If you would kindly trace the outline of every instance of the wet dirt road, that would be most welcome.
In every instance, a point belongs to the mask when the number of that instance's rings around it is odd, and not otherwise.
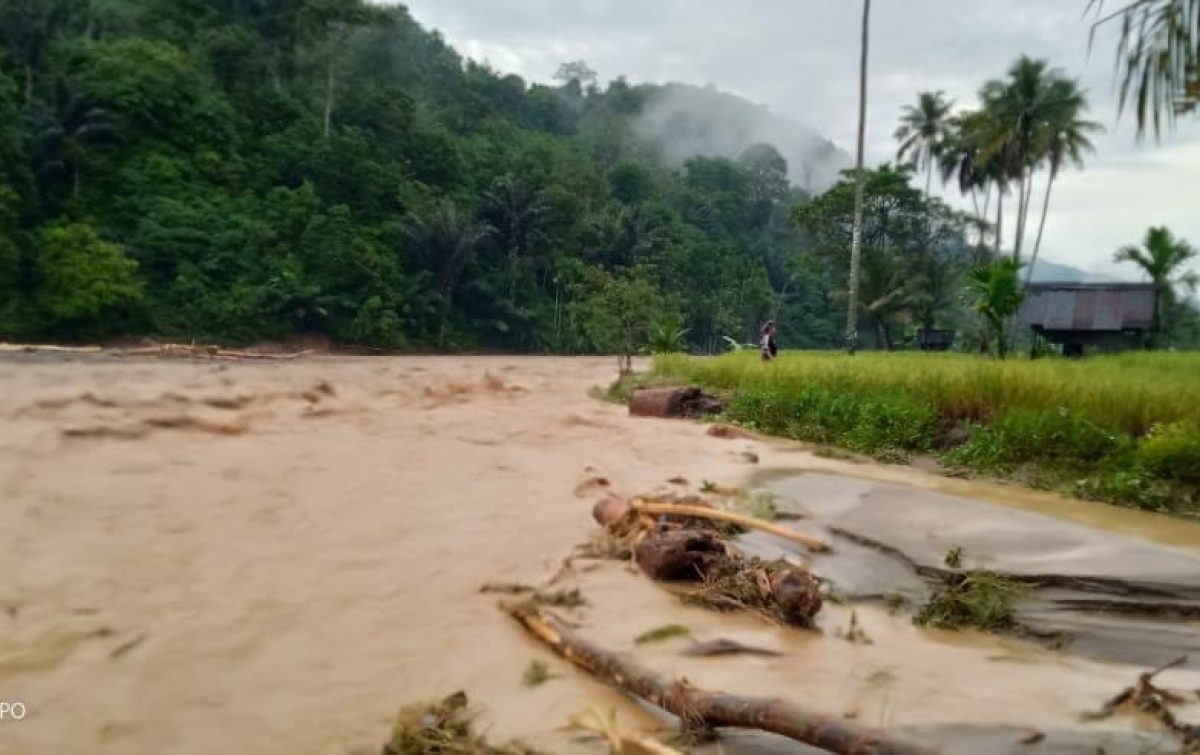
[[[650,725],[654,720],[606,688],[581,677],[528,640],[478,588],[487,581],[540,581],[591,533],[589,477],[605,476],[619,493],[651,492],[676,475],[737,486],[755,469],[741,454],[752,449],[765,467],[838,474],[826,499],[848,496],[864,507],[846,473],[906,486],[913,497],[947,482],[908,469],[856,466],[815,457],[796,446],[710,438],[700,425],[634,419],[587,396],[588,389],[612,378],[613,359],[311,359],[290,363],[135,362],[99,357],[85,360],[0,360],[0,657],[0,699],[21,700],[29,711],[23,722],[0,724],[0,753],[207,753],[232,749],[260,753],[376,752],[399,706],[463,689],[482,707],[493,739],[523,738],[552,752],[603,752],[554,732],[571,715],[591,706],[614,707],[629,725]],[[856,646],[833,637],[852,609],[830,604],[820,618],[825,635],[807,634],[689,608],[620,565],[605,564],[573,577],[592,605],[579,614],[588,635],[698,684],[753,694],[780,694],[828,712],[895,727],[999,726],[1079,729],[1078,716],[1132,681],[1140,667],[1056,652],[1016,640],[915,630],[907,620],[866,605],[856,610],[874,644]],[[634,647],[634,636],[664,623],[683,623],[700,639],[720,636],[773,646],[782,658],[684,659],[677,641]],[[1159,540],[1175,552],[1200,552],[1200,528],[1170,521]],[[1120,511],[1112,528],[1154,539],[1157,517]],[[522,673],[532,658],[544,658],[558,676],[535,690],[521,686]],[[758,738],[732,738],[724,752],[787,751]],[[1073,522],[1114,509],[1062,504]],[[969,496],[985,500],[1004,498],[1006,488],[980,485]],[[1200,686],[1195,673],[1182,670],[1163,680],[1177,686]],[[1095,731],[1125,732],[1128,720],[1094,724]],[[1054,512],[1055,498],[1032,498]],[[905,501],[877,500],[879,510]]]

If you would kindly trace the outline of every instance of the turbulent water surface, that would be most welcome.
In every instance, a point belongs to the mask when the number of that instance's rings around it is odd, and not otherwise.
[[[611,378],[614,361],[586,359],[311,359],[287,363],[127,361],[101,355],[85,359],[8,357],[0,367],[0,698],[24,701],[29,713],[22,722],[0,722],[0,753],[376,752],[400,705],[464,689],[483,710],[482,722],[496,741],[520,737],[551,752],[605,752],[604,747],[557,732],[569,716],[591,707],[617,709],[623,725],[653,728],[663,721],[545,654],[478,589],[487,581],[544,581],[594,529],[588,513],[595,494],[679,490],[669,477],[739,486],[758,468],[775,471],[752,481],[811,518],[796,525],[827,536],[836,550],[812,565],[849,596],[926,589],[913,564],[938,565],[947,547],[963,546],[968,565],[1028,574],[1054,573],[1120,579],[1165,589],[1155,600],[1188,603],[1200,578],[1200,529],[1178,521],[997,486],[943,480],[910,469],[854,465],[822,459],[795,445],[712,439],[699,424],[630,419],[622,409],[588,399],[588,389]],[[1022,607],[1023,620],[1079,635],[1062,650],[1010,637],[920,630],[876,601],[825,607],[816,633],[690,608],[621,564],[576,561],[562,584],[580,587],[590,604],[575,614],[585,635],[698,685],[749,694],[777,694],[837,716],[900,730],[960,752],[1136,752],[1157,736],[1148,722],[1119,718],[1083,725],[1079,717],[1185,646],[1197,647],[1194,619],[1084,613],[1064,608],[1075,592],[1050,593]],[[687,658],[688,642],[721,638],[779,651],[779,657]],[[727,753],[804,751],[764,736],[731,735],[719,745]],[[669,622],[686,625],[693,636],[637,646],[635,636]],[[524,688],[521,674],[535,657],[546,661],[555,676],[539,687]],[[1163,675],[1167,687],[1200,688],[1195,665]],[[871,644],[838,639],[854,611]],[[778,551],[779,542],[757,536],[744,542],[747,550]],[[1034,729],[1047,736],[1033,747],[1017,744]]]

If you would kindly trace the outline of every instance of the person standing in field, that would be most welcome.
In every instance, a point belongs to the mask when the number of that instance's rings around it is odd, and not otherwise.
[[[777,347],[775,339],[775,335],[776,329],[773,321],[768,321],[763,327],[761,333],[761,356],[763,361],[772,361],[777,355]]]

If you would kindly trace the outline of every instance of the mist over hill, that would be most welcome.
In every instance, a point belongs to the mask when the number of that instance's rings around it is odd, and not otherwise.
[[[815,130],[773,114],[768,108],[715,88],[673,83],[651,89],[640,114],[634,122],[634,130],[638,135],[659,145],[667,161],[678,165],[697,155],[735,158],[750,145],[765,143],[775,147],[788,162],[788,175],[791,183],[810,192],[822,191],[836,182],[839,172],[853,165],[851,156]]]

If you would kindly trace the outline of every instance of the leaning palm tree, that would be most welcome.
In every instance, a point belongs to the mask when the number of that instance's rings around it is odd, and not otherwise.
[[[946,143],[950,130],[950,113],[954,103],[946,99],[944,92],[939,90],[935,92],[920,92],[917,105],[908,105],[903,108],[900,125],[893,136],[900,143],[897,155],[898,160],[911,164],[915,170],[926,173],[925,194],[929,197],[934,167]]]
[[[1088,8],[1095,12],[1096,21],[1092,29],[1092,39],[1097,28],[1113,22],[1120,22],[1120,34],[1117,52],[1117,75],[1120,82],[1119,110],[1123,112],[1132,100],[1140,136],[1144,135],[1148,120],[1152,122],[1156,136],[1160,134],[1163,121],[1170,122],[1175,116],[1200,110],[1200,0],[1134,0],[1125,2],[1116,11],[1106,14],[1105,0],[1089,0]]]
[[[460,214],[453,202],[447,200],[423,216],[410,217],[404,228],[406,238],[414,250],[434,272],[438,308],[440,312],[438,343],[444,342],[453,295],[463,273],[478,247],[492,232],[491,227]]]
[[[1121,248],[1114,255],[1114,262],[1127,262],[1138,266],[1154,285],[1156,297],[1152,328],[1156,338],[1161,338],[1164,326],[1164,313],[1175,303],[1177,290],[1181,288],[1193,293],[1200,284],[1200,274],[1193,270],[1186,269],[1190,262],[1200,257],[1200,253],[1184,239],[1177,239],[1166,227],[1152,227],[1147,231],[1141,247],[1130,245]]]
[[[1083,168],[1083,154],[1095,151],[1089,135],[1102,132],[1103,128],[1097,123],[1083,119],[1082,114],[1087,108],[1086,99],[1076,83],[1068,80],[1061,80],[1052,84],[1050,99],[1053,104],[1053,115],[1048,121],[1045,134],[1047,141],[1043,146],[1049,174],[1043,201],[1042,211],[1025,282],[1028,287],[1031,280],[1040,250],[1053,185],[1060,171],[1068,164]]]
[[[869,34],[870,0],[863,0],[860,60],[859,113],[857,136],[856,183],[848,292],[848,310],[846,330],[846,349],[851,356],[856,352],[858,332],[857,326],[858,306],[859,271],[861,260],[862,223],[865,187],[864,154],[867,100]]]

